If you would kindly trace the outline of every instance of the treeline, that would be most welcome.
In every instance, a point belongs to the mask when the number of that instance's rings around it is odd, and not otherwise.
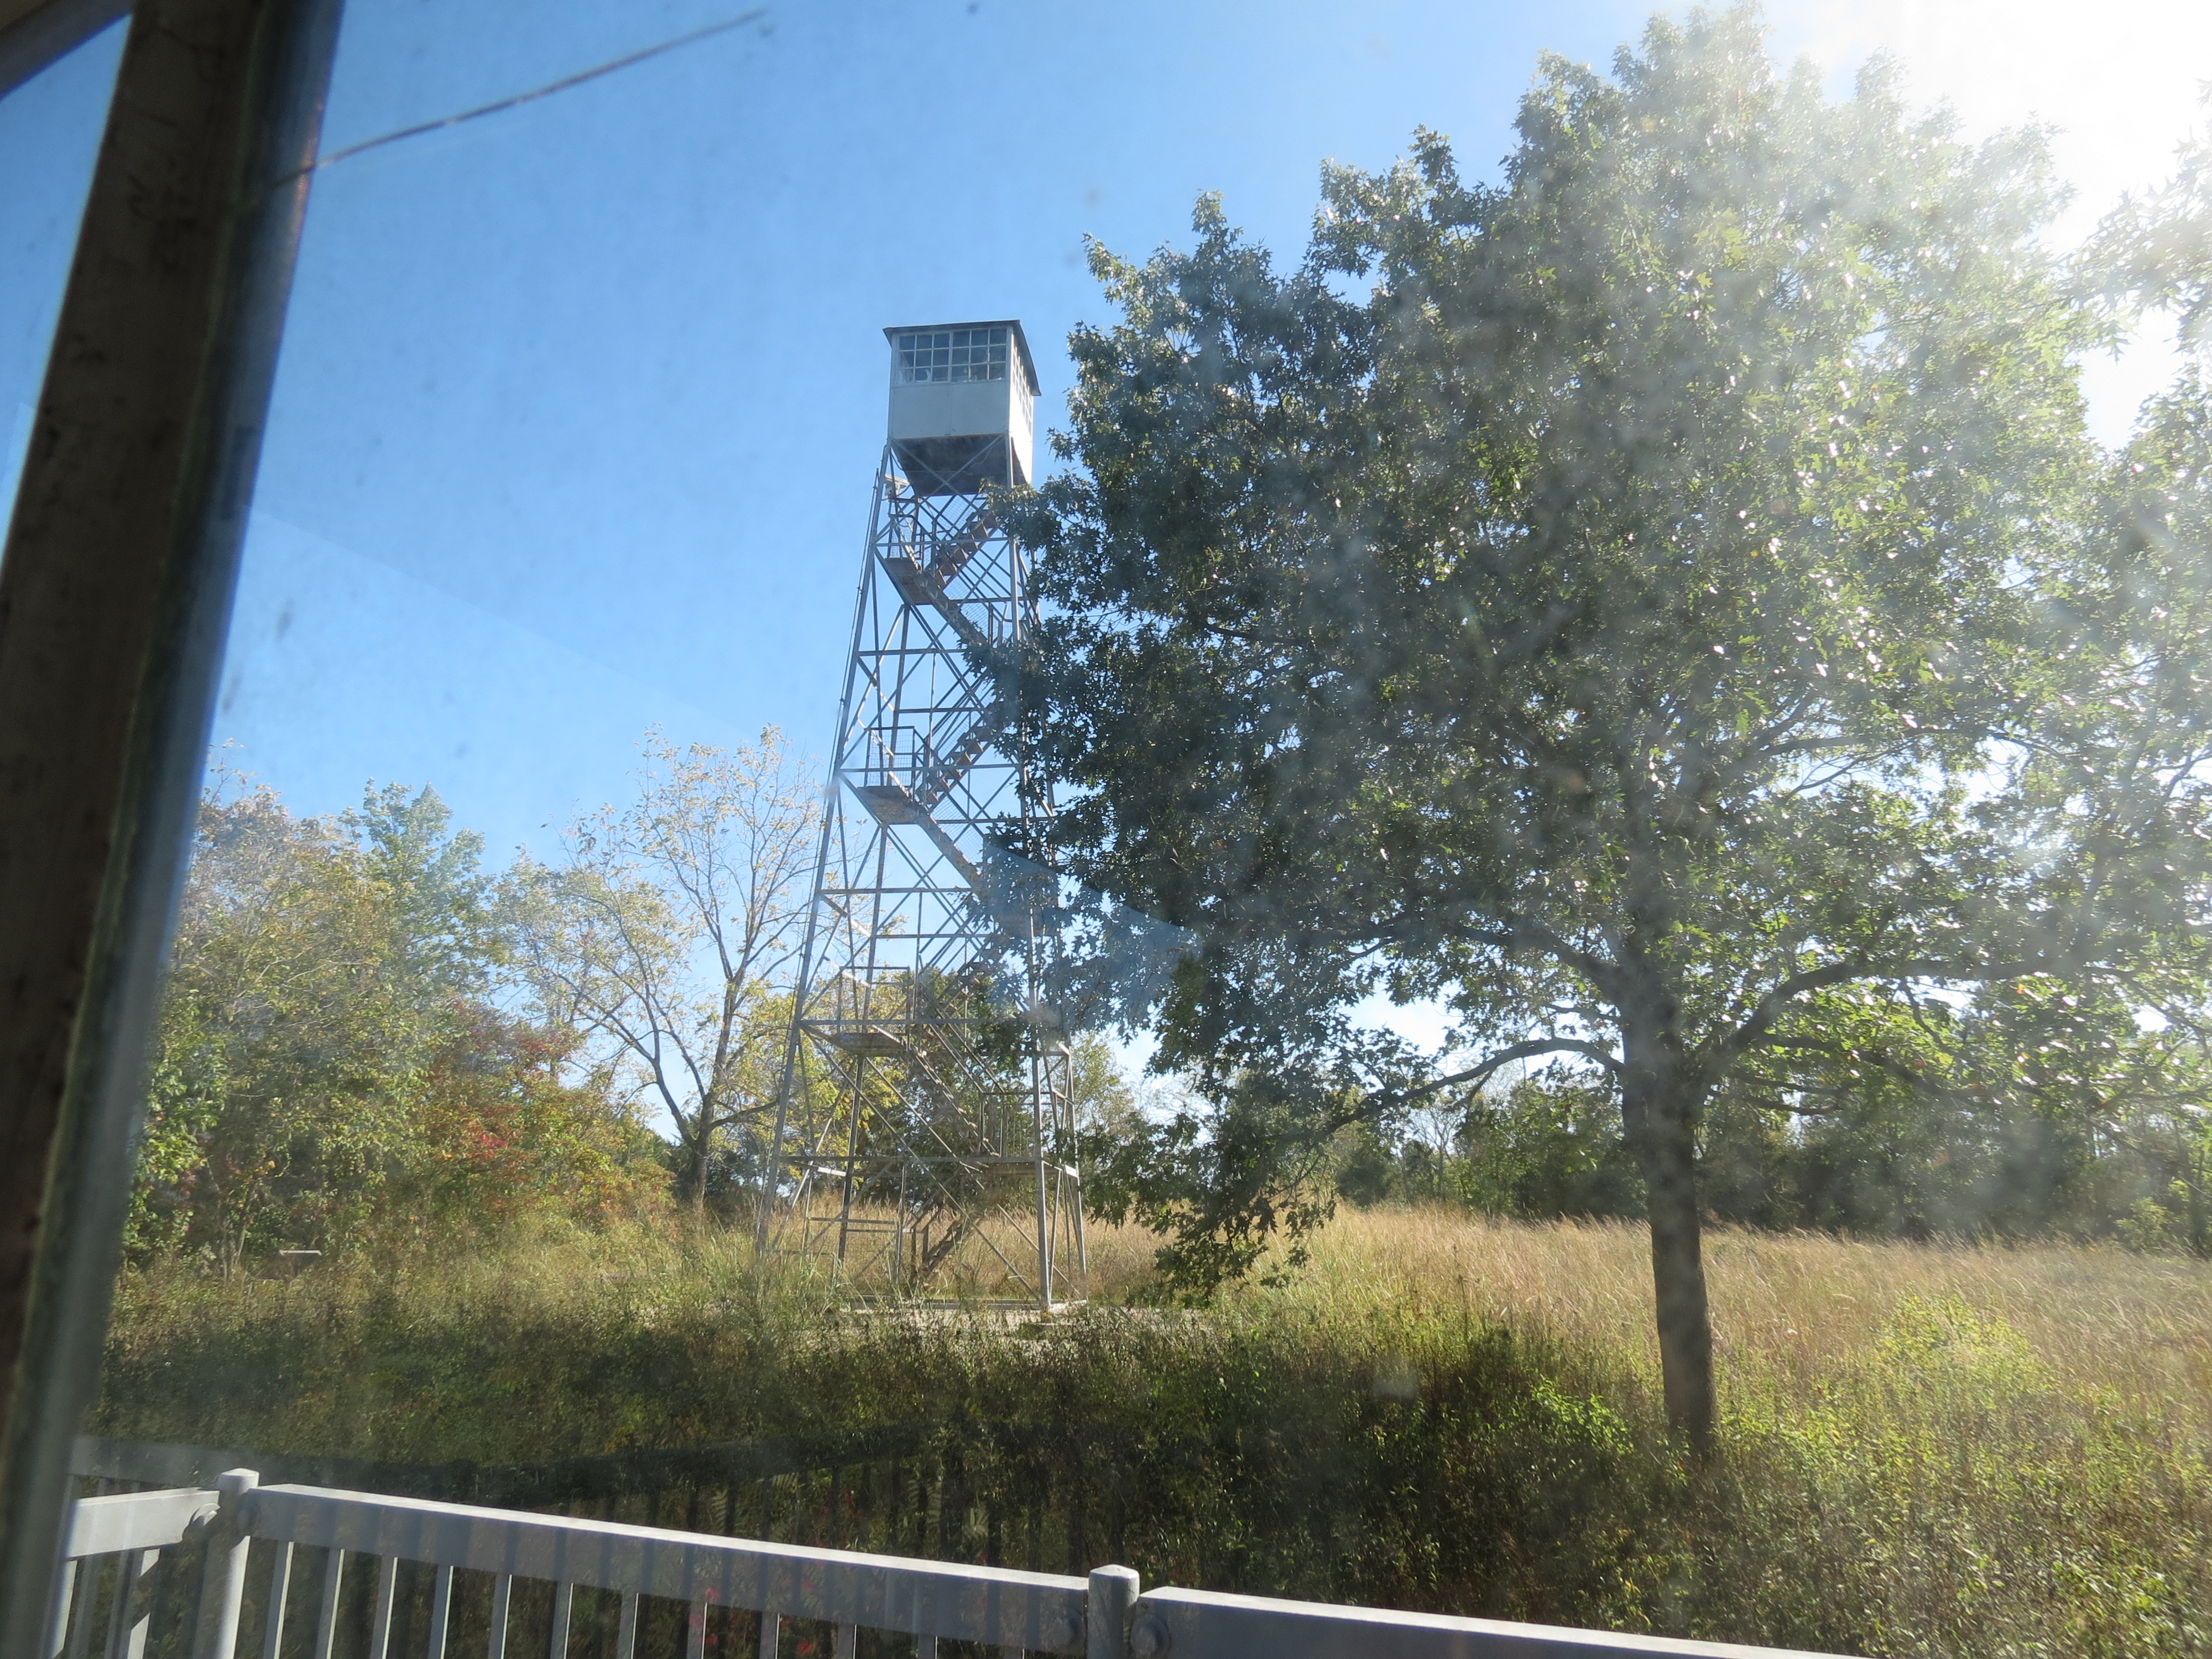
[[[275,791],[219,770],[204,798],[157,1042],[127,1244],[136,1258],[185,1257],[229,1272],[284,1249],[348,1252],[492,1240],[522,1231],[683,1214],[749,1224],[769,1150],[819,817],[819,795],[771,729],[755,744],[678,746],[648,734],[635,796],[579,817],[551,859],[487,870],[482,836],[457,828],[434,789],[372,785],[358,808],[326,817],[295,815]],[[1087,1112],[1126,1107],[1127,1091],[1100,1038],[1079,1041],[1076,1081]]]
[[[580,821],[556,863],[486,871],[481,836],[457,828],[434,790],[372,787],[357,809],[327,818],[295,816],[274,791],[221,775],[204,799],[160,1030],[129,1240],[137,1256],[188,1255],[229,1271],[278,1250],[383,1248],[690,1211],[749,1212],[775,1086],[811,815],[774,737],[740,752],[655,746],[638,801]],[[1814,1092],[1753,1075],[1715,1102],[1699,1127],[1700,1204],[1711,1221],[1899,1237],[2064,1236],[2212,1255],[2212,1073],[2193,1030],[2146,1030],[2118,1002],[2100,1020],[2020,988],[2002,1000],[1860,1030]],[[1617,1092],[1589,1076],[1554,1066],[1515,1082],[1444,1097],[1413,1116],[1341,1131],[1309,1188],[1313,1201],[1450,1203],[1515,1218],[1643,1217],[1644,1182],[1622,1134]],[[1079,1045],[1077,1083],[1109,1214],[1117,1162],[1145,1140],[1148,1118],[1097,1036]]]
[[[1861,1093],[1832,1100],[1817,1115],[1778,1109],[1738,1097],[1719,1101],[1699,1127],[1700,1199],[1708,1221],[1773,1229],[1818,1229],[1867,1237],[2109,1239],[2133,1249],[2212,1255],[2212,1127],[2202,1105],[2151,1091],[2085,1112],[2033,1091],[1911,1087],[1869,1066]],[[1337,1142],[1330,1178],[1338,1198],[1362,1206],[1387,1202],[1448,1203],[1522,1219],[1593,1218],[1641,1220],[1647,1212],[1644,1181],[1622,1137],[1613,1091],[1557,1067],[1427,1114],[1392,1139],[1369,1128],[1347,1132]]]
[[[771,728],[756,744],[676,745],[648,732],[635,797],[579,816],[548,863],[521,854],[504,871],[486,870],[482,836],[458,828],[434,789],[370,785],[359,808],[326,817],[295,816],[273,790],[218,769],[204,798],[160,1028],[128,1239],[137,1256],[186,1255],[228,1270],[284,1249],[340,1251],[488,1238],[516,1230],[688,1210],[749,1212],[750,1192],[729,1172],[756,1167],[771,1114],[817,817],[816,793]]]
[[[510,895],[482,867],[482,838],[453,828],[448,810],[431,789],[371,788],[359,809],[330,818],[295,817],[273,791],[223,777],[204,799],[161,1024],[128,1238],[135,1255],[193,1255],[228,1269],[268,1252],[494,1232],[555,1216],[584,1220],[665,1202],[667,1152],[577,1026],[544,1018],[517,980]]]

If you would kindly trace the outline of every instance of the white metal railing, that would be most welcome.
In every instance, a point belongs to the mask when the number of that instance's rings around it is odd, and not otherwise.
[[[89,1604],[100,1559],[112,1558],[113,1591],[108,1611],[107,1654],[113,1659],[141,1659],[150,1618],[150,1582],[160,1554],[206,1526],[220,1513],[217,1492],[182,1488],[89,1498],[75,1502],[64,1533],[63,1561],[56,1577],[53,1607],[49,1618],[49,1654],[60,1655],[73,1624],[77,1638],[69,1651],[81,1656],[97,1611]]]
[[[154,1611],[148,1585],[157,1564],[189,1543],[204,1551],[191,1610],[191,1659],[236,1659],[252,1547],[262,1541],[270,1564],[260,1605],[260,1659],[275,1659],[306,1636],[310,1659],[333,1659],[349,1573],[373,1574],[366,1659],[404,1659],[392,1651],[400,1567],[412,1562],[432,1571],[422,1659],[446,1659],[457,1572],[486,1574],[491,1584],[487,1659],[526,1659],[508,1652],[509,1613],[517,1580],[553,1586],[547,1659],[567,1659],[576,1591],[611,1592],[621,1598],[613,1659],[636,1659],[642,1601],[653,1597],[687,1606],[684,1659],[704,1659],[714,1608],[758,1614],[758,1659],[775,1659],[785,1620],[816,1621],[834,1627],[835,1659],[854,1659],[862,1628],[911,1639],[915,1659],[933,1659],[943,1640],[996,1648],[1009,1659],[1032,1654],[1083,1655],[1088,1659],[1820,1659],[1768,1649],[1162,1588],[1140,1595],[1138,1574],[1124,1566],[1101,1566],[1085,1578],[733,1539],[612,1522],[288,1485],[260,1486],[252,1470],[228,1471],[212,1491],[185,1488],[82,1498],[72,1508],[46,1644],[47,1659],[88,1659],[89,1635],[102,1621],[92,1591],[106,1584],[104,1659],[143,1659]],[[322,1552],[319,1595],[293,1596],[295,1551]]]

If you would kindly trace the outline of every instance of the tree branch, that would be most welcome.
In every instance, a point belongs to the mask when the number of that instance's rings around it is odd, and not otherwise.
[[[1988,983],[2047,971],[2057,965],[2051,957],[2039,956],[2014,962],[1972,965],[1934,959],[1913,959],[1884,963],[1836,963],[1792,975],[1764,994],[1741,1023],[1700,1044],[1692,1059],[1717,1071],[1766,1040],[1774,1023],[1790,1002],[1808,993],[1858,980],[1929,980]]]
[[[1582,1040],[1557,1038],[1526,1041],[1495,1052],[1474,1067],[1419,1085],[1397,1094],[1395,1098],[1401,1104],[1461,1084],[1480,1085],[1502,1068],[1516,1060],[1553,1053],[1575,1053],[1594,1060],[1617,1074],[1622,1069],[1619,1059],[1599,1044]]]

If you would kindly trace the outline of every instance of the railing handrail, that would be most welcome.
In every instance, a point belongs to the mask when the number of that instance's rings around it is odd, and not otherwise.
[[[254,1467],[269,1480],[352,1491],[369,1491],[520,1508],[699,1483],[759,1480],[918,1455],[938,1433],[976,1431],[1001,1436],[1010,1425],[952,1421],[903,1423],[850,1431],[815,1431],[674,1448],[647,1448],[518,1463],[477,1463],[465,1460],[416,1463],[314,1453],[293,1454],[79,1436],[73,1445],[70,1469],[76,1476],[162,1486],[199,1486],[228,1468]]]
[[[1835,1656],[1695,1640],[1162,1587],[1146,1592],[1135,1603],[1130,1652],[1139,1659],[1835,1659]]]
[[[76,1559],[136,1550],[167,1547],[183,1541],[195,1525],[213,1518],[218,1505],[218,1493],[209,1489],[173,1488],[150,1492],[114,1494],[83,1498],[72,1506],[64,1535],[63,1559]]]
[[[1037,1651],[1072,1654],[1082,1650],[1087,1584],[1084,1578],[724,1537],[594,1519],[537,1515],[429,1500],[280,1485],[257,1490],[242,1504],[242,1524],[252,1537],[605,1590]]]
[[[836,1659],[853,1659],[860,1627],[914,1636],[918,1659],[933,1659],[940,1639],[1096,1659],[1832,1659],[1784,1650],[1159,1587],[1142,1594],[1134,1571],[1112,1565],[1078,1577],[739,1539],[621,1522],[288,1484],[261,1487],[252,1470],[228,1471],[215,1492],[192,1488],[80,1499],[67,1529],[71,1562],[115,1553],[137,1562],[203,1528],[210,1544],[193,1659],[234,1659],[249,1547],[262,1539],[277,1549],[264,1625],[264,1656],[275,1655],[286,1614],[293,1550],[301,1546],[327,1551],[313,1652],[329,1656],[344,1563],[356,1554],[377,1561],[368,1659],[388,1659],[398,1563],[415,1562],[434,1570],[428,1656],[441,1656],[457,1571],[492,1575],[495,1655],[501,1653],[513,1581],[538,1580],[556,1586],[552,1659],[564,1659],[571,1601],[576,1589],[611,1591],[623,1598],[616,1659],[633,1659],[641,1597],[690,1604],[687,1659],[703,1659],[708,1611],[715,1607],[760,1614],[760,1659],[772,1659],[783,1619],[816,1620],[836,1626]],[[52,1653],[65,1634],[74,1572],[66,1572],[58,1589]]]

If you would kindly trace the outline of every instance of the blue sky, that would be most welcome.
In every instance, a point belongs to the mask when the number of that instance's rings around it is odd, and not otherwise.
[[[725,741],[777,724],[808,754],[828,742],[884,411],[884,324],[1020,315],[1038,352],[1045,423],[1063,406],[1069,327],[1109,316],[1081,258],[1086,234],[1127,254],[1186,235],[1194,197],[1219,190],[1234,220],[1290,258],[1304,243],[1322,159],[1387,166],[1419,123],[1450,133],[1469,173],[1492,172],[1540,49],[1601,61],[1647,15],[1644,5],[1045,0],[817,0],[553,98],[339,162],[315,184],[216,734],[228,758],[314,812],[352,803],[368,779],[434,784],[501,859],[519,844],[544,853],[568,816],[620,793],[648,723],[680,739]],[[2078,228],[2123,188],[2154,180],[2212,64],[2211,8],[1808,1],[1773,10],[1780,52],[1809,51],[1840,76],[1874,48],[1901,52],[1923,96],[1951,98],[1972,129],[2041,114],[2061,124],[2060,161],[2084,186]],[[325,136],[326,151],[520,91],[743,10],[704,0],[350,0]],[[9,493],[117,47],[106,37],[0,104],[0,483]],[[2092,374],[2107,432],[2161,367],[2155,343]]]

